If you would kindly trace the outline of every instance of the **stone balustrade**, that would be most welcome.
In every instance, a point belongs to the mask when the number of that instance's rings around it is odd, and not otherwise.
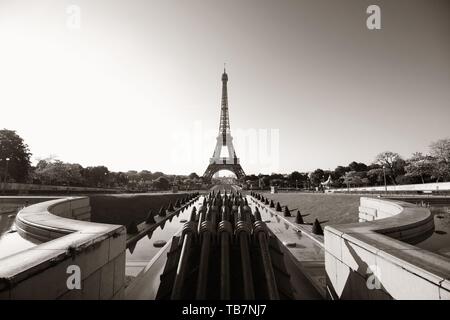
[[[21,210],[16,216],[16,229],[24,237],[41,243],[32,248],[4,258],[0,260],[0,299],[123,299],[125,274],[126,231],[124,226],[88,222],[90,215],[89,197],[68,197],[61,199],[57,199],[32,205]],[[66,282],[71,275],[69,266],[77,266],[81,272],[80,276],[81,284],[81,289],[70,289]]]
[[[450,191],[450,182],[440,182],[438,183],[411,184],[402,185],[398,185],[378,186],[356,187],[348,188],[338,188],[328,190],[331,192],[343,192],[345,193],[349,191],[352,192],[382,192],[386,191],[391,192],[431,192]]]
[[[325,265],[327,276],[327,292],[330,298],[337,299],[450,299],[450,259],[426,250],[421,249],[413,245],[427,237],[434,231],[434,222],[433,217],[429,209],[398,201],[368,198],[362,197],[360,201],[359,215],[360,223],[325,227]]]

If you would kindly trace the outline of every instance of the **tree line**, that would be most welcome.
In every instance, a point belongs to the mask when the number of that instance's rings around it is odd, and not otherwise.
[[[64,186],[114,188],[120,188],[135,191],[162,190],[168,190],[175,184],[182,189],[192,189],[199,188],[201,183],[200,177],[195,173],[188,175],[180,175],[178,176],[166,174],[162,172],[153,172],[146,170],[138,171],[132,170],[125,172],[117,172],[111,171],[104,165],[84,167],[76,163],[68,163],[51,157],[44,159],[40,159],[34,167],[31,164],[30,158],[32,154],[22,138],[13,130],[4,129],[0,131],[0,173],[1,181]]]
[[[445,138],[431,143],[429,147],[429,153],[425,154],[418,152],[413,153],[410,158],[404,159],[396,152],[388,151],[379,153],[371,164],[367,164],[354,161],[346,166],[338,166],[333,170],[324,170],[319,168],[311,172],[301,172],[295,171],[290,174],[252,175],[246,177],[248,183],[255,187],[279,186],[279,187],[308,189],[323,188],[326,181],[331,177],[330,187],[334,188],[372,186],[390,185],[426,183],[450,181],[450,138]]]
[[[31,152],[23,140],[15,131],[4,129],[0,131],[0,173],[1,181],[25,183],[86,187],[119,188],[136,191],[159,190],[166,190],[175,184],[181,189],[197,189],[202,187],[203,181],[195,172],[188,175],[169,175],[159,171],[153,172],[147,170],[137,171],[118,172],[110,171],[105,165],[84,167],[79,164],[68,163],[52,158],[40,159],[35,166],[30,165]],[[246,176],[244,183],[253,187],[261,187],[276,186],[290,188],[315,189],[323,187],[323,183],[330,178],[331,182],[329,186],[334,188],[367,186],[409,184],[450,181],[450,138],[444,138],[431,143],[427,154],[416,152],[410,158],[404,159],[396,152],[386,151],[377,155],[371,164],[354,161],[346,166],[338,166],[333,170],[324,170],[319,168],[311,172],[303,172],[295,171],[290,174],[284,174],[274,173],[270,175],[263,174]]]

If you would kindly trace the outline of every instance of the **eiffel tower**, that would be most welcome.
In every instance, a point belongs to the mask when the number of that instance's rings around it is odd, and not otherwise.
[[[222,75],[222,93],[221,110],[219,132],[217,139],[216,146],[213,155],[205,172],[203,178],[210,180],[217,171],[224,170],[228,170],[234,173],[238,179],[245,177],[245,174],[239,162],[239,158],[237,158],[232,141],[233,139],[231,135],[230,126],[228,106],[228,99],[227,88],[228,76],[224,67],[224,72]],[[221,152],[224,147],[228,153],[227,157],[221,157]]]

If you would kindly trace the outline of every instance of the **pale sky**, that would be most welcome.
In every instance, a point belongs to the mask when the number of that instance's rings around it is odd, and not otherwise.
[[[221,88],[220,78],[225,61],[229,78],[229,103],[231,130],[237,154],[246,173],[308,171],[318,168],[329,169],[355,161],[371,163],[378,152],[389,150],[398,152],[406,158],[416,151],[426,152],[431,141],[450,136],[450,2],[446,0],[397,0],[393,1],[337,0],[231,0],[226,1],[206,0],[140,0],[104,0],[38,1],[0,0],[0,127],[15,130],[23,137],[33,153],[33,160],[53,154],[63,161],[78,163],[84,166],[102,164],[115,171],[147,170],[178,174],[203,173],[213,152],[219,124]],[[381,30],[368,30],[366,26],[366,9],[371,3],[381,6]],[[80,8],[80,26],[76,24],[70,5]],[[262,147],[268,144],[269,153]]]

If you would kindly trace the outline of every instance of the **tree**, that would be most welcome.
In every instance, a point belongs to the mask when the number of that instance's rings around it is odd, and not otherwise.
[[[396,177],[396,182],[401,185],[410,184],[415,184],[420,183],[420,178],[416,176],[415,176],[400,175]]]
[[[361,172],[362,171],[367,171],[367,165],[363,163],[359,163],[354,161],[350,163],[348,167],[350,170],[351,171]]]
[[[289,182],[291,186],[300,187],[302,187],[307,179],[307,175],[305,174],[303,174],[297,171],[293,171],[288,177]]]
[[[76,186],[80,186],[84,184],[84,180],[82,176],[83,167],[79,164],[64,163],[63,167],[66,173],[66,183],[69,185]]]
[[[113,186],[123,187],[127,185],[128,183],[128,178],[126,174],[122,172],[110,172],[109,176],[110,182],[111,182]]]
[[[289,180],[293,181],[298,180],[298,181],[302,179],[303,179],[303,175],[299,172],[297,171],[293,171],[289,176]]]
[[[83,185],[83,180],[82,173],[83,169],[81,165],[77,164],[64,163],[59,160],[53,160],[49,161],[45,160],[40,160],[37,165],[34,171],[34,178],[38,180],[41,184],[58,185],[66,185],[79,186]]]
[[[269,186],[270,184],[271,179],[269,175],[260,175],[262,174],[258,175],[259,179],[262,183],[263,186]]]
[[[246,178],[247,181],[258,181],[259,179],[259,177],[253,174],[249,175],[247,175]]]
[[[441,139],[435,142],[431,143],[430,147],[431,153],[431,155],[438,159],[439,160],[449,164],[450,160],[450,138],[445,138],[447,139]]]
[[[382,184],[384,180],[383,174],[384,176],[383,169],[381,168],[372,168],[374,169],[370,169],[367,173],[367,177],[369,180],[369,184],[374,184],[372,185],[378,184]]]
[[[99,187],[104,186],[107,184],[109,171],[107,167],[103,166],[92,166],[90,167],[86,167],[83,171],[82,173],[83,177],[88,185],[92,187]]]
[[[273,186],[282,186],[283,182],[283,180],[282,179],[274,178],[276,179],[271,179],[270,181],[270,185]]]
[[[165,176],[164,173],[157,171],[158,172],[154,172],[152,176],[153,179],[158,179],[160,177]]]
[[[389,151],[385,151],[377,155],[375,159],[375,163],[377,163],[385,167],[386,173],[390,178],[392,183],[396,185],[396,177],[404,173],[405,161],[401,158],[399,154],[394,152]]]
[[[34,171],[34,178],[38,180],[40,183],[49,185],[54,184],[58,184],[65,178],[61,175],[65,174],[62,170],[62,162],[58,160],[40,160],[37,165]]]
[[[338,178],[344,176],[347,171],[349,171],[351,170],[347,167],[339,166],[337,167],[336,167],[333,174],[334,174],[335,178]]]
[[[7,181],[26,182],[29,175],[30,165],[30,158],[31,154],[23,139],[12,130],[2,129],[4,130],[0,130],[0,172],[2,180],[7,178]]]
[[[316,187],[320,185],[320,183],[324,181],[324,176],[325,174],[323,170],[321,169],[317,169],[313,172],[309,173],[309,175],[308,176],[311,182],[312,186],[316,186]]]
[[[194,180],[199,179],[199,176],[194,172],[188,175],[189,179]]]
[[[425,177],[433,175],[433,167],[434,159],[431,157],[423,154],[419,152],[415,152],[412,156],[408,161],[408,165],[404,167],[406,172],[405,177],[416,178],[414,177],[420,178],[422,183],[425,183]]]
[[[283,180],[284,178],[285,177],[281,174],[273,173],[270,175],[270,180],[279,179],[279,180]]]
[[[348,187],[352,186],[357,187],[363,184],[363,179],[359,173],[355,171],[348,171],[344,176],[344,181],[343,181]]]
[[[439,181],[440,179],[447,180],[450,176],[450,138],[444,138],[446,139],[441,139],[430,144],[430,148],[431,154],[435,159],[433,163],[433,176]]]
[[[351,170],[347,167],[341,166],[337,166],[331,173],[330,172],[333,183],[332,186],[336,188],[341,187],[343,182],[344,176],[346,172],[350,171]]]
[[[370,185],[370,180],[366,177],[367,178],[362,178],[361,180],[362,184],[366,186]]]
[[[132,181],[136,181],[136,182],[140,180],[140,178],[138,172],[134,170],[130,170],[126,172],[127,179],[131,182]]]
[[[153,179],[153,175],[150,171],[146,170],[143,170],[139,172],[138,177],[139,175],[139,180],[146,181],[151,181]]]
[[[164,176],[160,176],[155,180],[153,182],[153,186],[158,190],[165,190],[169,189],[170,185],[170,184],[169,180],[165,177]]]

